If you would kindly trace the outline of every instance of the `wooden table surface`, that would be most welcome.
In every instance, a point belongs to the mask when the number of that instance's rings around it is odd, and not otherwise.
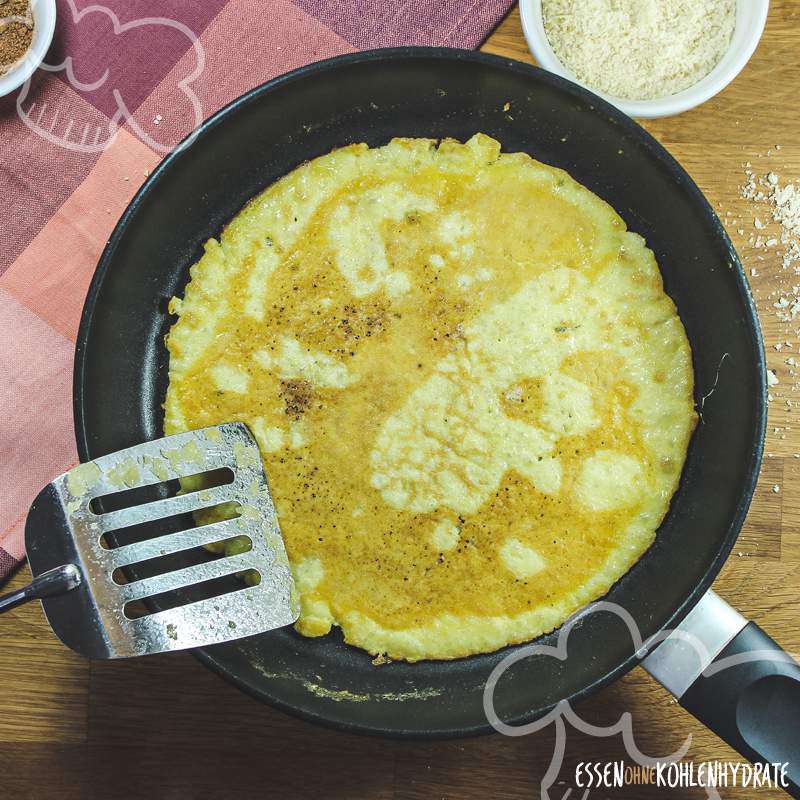
[[[295,719],[248,699],[183,653],[126,663],[87,663],[54,639],[39,607],[31,604],[0,619],[0,798],[202,798],[255,797],[340,798],[539,798],[541,779],[552,755],[553,728],[534,736],[508,738],[497,735],[472,740],[426,743],[383,741],[332,732]],[[800,410],[786,406],[800,401],[785,359],[799,350],[797,329],[778,321],[770,294],[792,285],[792,275],[782,271],[777,250],[757,251],[748,243],[755,211],[752,202],[738,199],[746,160],[761,173],[771,169],[788,180],[800,176],[800,0],[773,0],[764,37],[751,63],[733,84],[704,106],[676,117],[644,124],[677,157],[726,220],[747,268],[758,268],[751,280],[759,305],[769,361],[781,381],[773,390],[767,452],[757,493],[736,550],[714,587],[794,653],[800,652],[800,461],[800,429],[792,419]],[[738,759],[736,754],[686,714],[648,675],[638,668],[579,707],[584,720],[609,725],[624,711],[632,712],[639,748],[653,755],[670,753],[691,734],[688,760]],[[565,762],[551,796],[561,798],[573,783],[577,761],[627,759],[620,737],[592,738],[570,731]],[[485,50],[531,62],[515,8],[485,45]],[[702,789],[673,790],[631,786],[621,789],[595,790],[591,798],[705,797]],[[723,790],[723,797],[784,797],[778,790]],[[20,586],[29,576],[24,567],[11,583]],[[779,353],[773,348],[776,342],[790,342]]]

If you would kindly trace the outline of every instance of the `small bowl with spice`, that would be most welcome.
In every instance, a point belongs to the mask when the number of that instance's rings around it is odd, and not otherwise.
[[[746,65],[759,43],[767,17],[770,0],[520,0],[520,11],[526,40],[540,66],[588,88],[633,117],[654,118],[677,114],[699,105],[723,90]]]
[[[55,0],[0,0],[0,96],[6,95],[20,87],[33,73],[42,62],[51,44],[55,28],[56,12]]]

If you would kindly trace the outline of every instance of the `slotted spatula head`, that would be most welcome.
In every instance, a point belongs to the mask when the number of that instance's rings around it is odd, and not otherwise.
[[[28,558],[34,577],[64,564],[74,564],[80,572],[80,585],[71,591],[42,600],[46,616],[57,636],[69,647],[90,658],[128,657],[209,645],[265,632],[295,622],[299,613],[294,586],[275,511],[256,444],[245,424],[231,423],[156,440],[84,463],[56,479],[38,495],[29,513],[25,533]],[[233,473],[232,482],[103,513],[97,508],[96,498],[223,469]],[[173,517],[230,503],[238,505],[239,515],[193,528],[191,520],[180,530],[113,548],[114,534],[154,528],[153,521],[174,522]],[[236,553],[158,574],[159,559],[236,537]],[[129,604],[171,592],[172,607],[133,618]],[[191,592],[207,582],[247,572],[249,582],[229,577],[220,595],[192,601]],[[144,561],[151,576],[127,582],[119,570]],[[229,512],[237,506],[224,506]]]

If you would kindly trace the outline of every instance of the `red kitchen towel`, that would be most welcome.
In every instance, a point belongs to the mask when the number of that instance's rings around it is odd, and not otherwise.
[[[206,117],[243,92],[279,74],[313,61],[359,49],[414,44],[476,48],[505,14],[514,0],[238,0],[103,0],[58,0],[57,29],[45,66],[18,92],[0,99],[0,374],[0,477],[0,582],[24,556],[22,532],[28,507],[41,487],[77,462],[72,425],[71,384],[73,349],[83,300],[97,260],[116,221],[148,173],[168,151]]]

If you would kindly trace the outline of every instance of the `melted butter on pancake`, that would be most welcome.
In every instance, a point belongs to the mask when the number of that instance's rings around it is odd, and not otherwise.
[[[170,382],[165,407],[167,433],[235,419],[248,423],[259,444],[301,598],[300,633],[319,636],[340,624],[348,642],[398,659],[453,658],[538,636],[608,589],[648,548],[676,487],[693,424],[691,352],[651,253],[605,203],[558,170],[519,154],[501,154],[498,143],[480,134],[467,142],[398,139],[383,148],[347,147],[299,167],[248,204],[193,268],[184,299],[170,305],[180,318],[169,334]]]

